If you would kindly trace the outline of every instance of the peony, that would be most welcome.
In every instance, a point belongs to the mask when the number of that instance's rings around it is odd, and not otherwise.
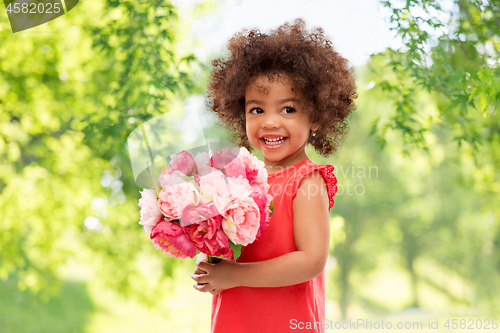
[[[161,187],[164,188],[185,182],[186,180],[182,177],[186,177],[186,175],[179,171],[175,170],[172,169],[167,166],[167,167],[163,168],[160,174],[158,181]]]
[[[251,243],[265,231],[269,217],[272,197],[268,194],[267,173],[262,162],[244,148],[235,148],[231,150],[224,148],[217,152],[200,152],[194,157],[186,151],[171,155],[170,164],[162,170],[158,181],[162,188],[157,197],[154,189],[144,190],[138,204],[142,209],[140,222],[149,233],[154,245],[170,256],[178,258],[194,257],[198,251],[211,256],[234,258],[235,254],[231,248],[235,244],[239,246],[245,246]]]
[[[211,164],[211,166],[220,170],[224,169],[227,165],[237,158],[237,155],[235,154],[230,150],[226,148],[222,148],[219,152],[213,152],[210,160]]]
[[[224,175],[221,171],[214,169],[214,171],[199,178],[199,186],[201,194],[201,199],[203,204],[209,203],[213,201],[213,197],[219,193],[223,193],[227,191],[227,186]]]
[[[184,208],[180,222],[182,227],[188,226],[194,224],[202,222],[220,215],[220,214],[217,210],[213,204],[209,205],[189,205]]]
[[[200,199],[199,197],[199,193],[193,183],[185,181],[182,183],[168,186],[160,191],[159,196],[158,203],[160,207],[160,211],[167,217],[172,220],[180,218],[183,210],[185,206],[192,204],[198,204]]]
[[[203,204],[213,201],[215,197],[220,197],[227,193],[231,193],[233,196],[237,196],[241,195],[248,194],[253,190],[248,181],[248,180],[240,176],[237,178],[225,177],[223,173],[215,169],[215,171],[207,175],[200,178],[200,192],[202,193],[201,198]]]
[[[266,189],[270,186],[267,184],[262,185],[258,184],[255,184],[252,186],[253,190],[250,196],[255,202],[258,207],[260,214],[260,226],[256,237],[260,237],[260,236],[266,229],[270,211],[269,206],[272,199],[271,195],[267,194]]]
[[[242,147],[238,154],[238,159],[242,161],[245,166],[246,170],[246,177],[251,184],[254,183],[263,184],[267,182],[268,175],[264,162],[260,161],[257,157],[249,152],[246,148]]]
[[[240,176],[244,178],[247,178],[246,166],[240,159],[236,158],[226,165],[224,169],[224,173],[229,177],[238,177]]]
[[[215,208],[214,205],[204,206],[198,206],[190,205],[184,210],[181,221],[184,231],[200,251],[208,255],[215,256],[227,255],[231,251],[228,237],[221,228],[222,221],[222,217]]]
[[[247,245],[255,240],[260,227],[260,214],[259,209],[253,199],[248,196],[251,193],[235,196],[233,196],[229,192],[220,197],[214,197],[214,204],[223,217],[222,224],[223,230],[231,241],[235,244]]]
[[[196,172],[196,163],[194,157],[188,152],[183,150],[178,154],[173,154],[170,156],[171,158],[169,165],[172,169],[182,172],[184,175],[189,176],[194,172]]]
[[[160,249],[171,257],[183,259],[187,257],[194,258],[197,251],[197,246],[193,244],[187,234],[185,234],[183,229],[178,222],[170,222],[164,221],[157,224],[152,230],[150,236],[151,239],[156,248]]]
[[[210,155],[206,152],[200,152],[196,155],[195,160],[196,164],[198,173],[199,176],[203,176],[213,172],[213,169],[211,165]]]
[[[152,228],[159,222],[163,220],[163,215],[160,210],[158,206],[158,200],[157,195],[155,189],[144,189],[141,193],[142,196],[139,200],[139,205],[141,208],[140,212],[141,218],[139,224],[143,225],[146,232],[151,232]]]
[[[191,176],[192,172],[196,172],[196,164],[195,160],[190,153],[183,150],[178,154],[174,154],[170,155],[171,159],[170,163],[166,167],[162,169],[159,176],[158,181],[162,188],[166,188],[164,187],[167,186],[166,179],[167,175],[177,174],[179,176]]]

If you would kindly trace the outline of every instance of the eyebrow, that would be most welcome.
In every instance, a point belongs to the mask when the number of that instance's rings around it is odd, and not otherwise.
[[[282,104],[293,101],[294,102],[299,102],[299,100],[295,98],[284,98],[286,99],[278,100],[278,104]],[[246,101],[245,105],[248,105],[253,103],[256,104],[262,104],[262,101],[256,100],[249,100],[247,101]]]

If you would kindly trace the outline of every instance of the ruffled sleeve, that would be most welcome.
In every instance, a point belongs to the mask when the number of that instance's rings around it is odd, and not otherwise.
[[[309,174],[315,170],[318,170],[322,175],[324,179],[327,186],[328,195],[329,199],[329,209],[333,208],[334,202],[333,198],[337,191],[337,180],[333,172],[335,168],[331,165],[316,165],[311,163],[302,166],[297,172],[294,180],[293,189],[293,193],[296,193],[299,185],[301,181],[305,176]]]

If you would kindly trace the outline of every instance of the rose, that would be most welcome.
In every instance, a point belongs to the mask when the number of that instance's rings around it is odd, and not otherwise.
[[[168,256],[183,259],[187,257],[193,258],[196,254],[197,248],[195,244],[190,241],[189,236],[185,234],[183,229],[178,222],[172,222],[162,221],[155,226],[152,230],[150,236],[151,239],[156,248],[162,249],[162,252],[166,252]]]
[[[186,233],[200,251],[208,255],[215,256],[227,255],[230,251],[229,239],[222,229],[221,227],[222,217],[213,204],[208,206],[198,206],[192,205],[188,206],[184,209],[181,221],[181,225]]]
[[[187,205],[192,204],[198,204],[200,199],[199,194],[193,183],[182,180],[184,182],[170,186],[168,186],[160,191],[158,200],[160,211],[167,217],[172,220],[180,218],[183,210]]]
[[[151,232],[152,228],[159,222],[163,220],[163,215],[160,210],[158,204],[158,199],[156,193],[154,189],[144,189],[141,193],[142,197],[139,200],[139,205],[141,208],[140,212],[141,218],[139,224],[143,225],[146,232]]]
[[[228,192],[220,197],[214,197],[214,204],[223,217],[222,226],[229,239],[235,244],[247,245],[255,240],[260,227],[260,214],[259,209],[254,200],[248,196],[251,193],[235,196]]]

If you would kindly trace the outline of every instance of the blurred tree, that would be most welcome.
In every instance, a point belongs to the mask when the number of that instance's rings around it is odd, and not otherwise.
[[[139,216],[137,205],[140,189],[135,185],[125,144],[128,135],[138,124],[164,112],[190,94],[200,92],[199,83],[193,78],[203,70],[189,50],[192,45],[179,43],[188,23],[179,20],[176,9],[169,1],[135,2],[109,0],[104,2],[84,1],[67,15],[25,33],[11,34],[5,14],[0,16],[0,275],[4,280],[11,274],[18,274],[20,289],[41,290],[49,294],[58,288],[58,268],[70,260],[91,260],[96,266],[101,280],[121,291],[134,291],[145,300],[155,301],[144,285],[151,286],[149,292],[171,272],[175,261],[161,254],[152,263],[167,275],[151,274],[139,266],[139,257],[156,252],[138,224]],[[53,33],[42,33],[49,26]]]
[[[388,49],[382,53],[386,60],[386,67],[380,70],[378,79],[373,82],[383,90],[390,93],[394,101],[395,111],[388,119],[381,120],[377,119],[374,124],[374,131],[383,143],[386,132],[391,129],[400,132],[405,143],[427,148],[427,143],[423,135],[434,125],[446,125],[454,130],[454,139],[460,145],[467,143],[476,150],[481,145],[485,146],[493,144],[498,145],[499,121],[497,109],[500,104],[500,65],[499,61],[500,49],[500,3],[496,0],[457,0],[452,3],[442,3],[450,8],[443,9],[439,0],[422,0],[392,1],[380,1],[389,10],[390,20],[397,37],[401,38],[402,47],[396,50]],[[437,115],[423,115],[417,107],[414,92],[418,87],[431,93],[440,101]],[[394,69],[385,75],[386,68]]]
[[[368,120],[375,116],[381,119],[394,111],[391,93],[374,89],[372,84],[384,65],[382,55],[371,59],[367,66],[355,69],[359,95],[357,109],[350,120],[351,131],[339,152],[331,157],[324,158],[310,151],[312,160],[335,165],[339,188],[332,214],[332,253],[337,263],[337,269],[334,274],[342,317],[347,318],[349,304],[356,303],[380,313],[386,313],[395,307],[382,300],[364,294],[360,288],[360,281],[353,280],[353,276],[365,276],[378,267],[387,265],[380,261],[388,258],[399,258],[398,264],[407,271],[410,289],[409,298],[402,301],[404,306],[415,307],[432,305],[422,297],[421,288],[425,285],[456,305],[483,306],[490,311],[495,308],[495,301],[486,307],[489,297],[484,290],[498,286],[497,275],[487,265],[494,266],[493,235],[497,228],[489,222],[488,226],[466,223],[463,218],[472,214],[480,221],[492,218],[490,212],[484,217],[476,212],[487,210],[481,194],[476,193],[464,176],[468,171],[461,161],[465,156],[454,148],[453,132],[445,127],[422,134],[429,146],[428,150],[410,149],[402,157],[401,150],[405,140],[392,131],[387,133],[387,142],[383,151],[376,148],[379,144],[370,134],[371,129]],[[452,268],[461,277],[463,284],[472,286],[472,293],[460,294],[448,288],[450,274],[442,280],[422,268],[421,262],[433,263],[443,270]],[[430,94],[418,88],[413,92],[418,110],[423,113],[432,114],[436,112],[436,102]],[[489,245],[490,254],[485,255],[484,243]],[[473,261],[473,257],[482,259]],[[485,230],[492,232],[488,235]]]
[[[471,157],[475,167],[467,176],[477,173],[484,176],[471,178],[486,198],[492,209],[499,206],[500,180],[500,116],[497,110],[500,105],[500,2],[496,0],[456,0],[452,2],[444,2],[433,0],[410,0],[406,1],[380,1],[389,12],[390,20],[397,35],[401,39],[402,47],[396,50],[390,49],[372,57],[385,65],[379,66],[372,82],[374,88],[389,93],[395,107],[394,112],[374,119],[372,131],[383,148],[388,131],[399,132],[403,140],[402,150],[405,154],[413,147],[429,148],[424,133],[433,132],[445,127],[451,130],[453,137],[465,159],[460,160],[460,164]],[[419,89],[428,91],[438,107],[430,113],[420,109],[415,92]]]
[[[446,237],[459,237],[463,232],[474,236],[461,239],[471,252],[464,252],[457,247],[447,244],[449,251],[433,252],[442,264],[451,266],[465,278],[474,284],[474,298],[481,299],[489,298],[484,291],[486,284],[489,288],[497,285],[497,276],[484,273],[490,277],[486,280],[473,271],[481,267],[482,272],[490,271],[493,266],[498,273],[500,266],[500,230],[498,221],[500,217],[499,205],[500,201],[500,119],[497,110],[500,104],[500,2],[496,0],[458,0],[451,2],[425,0],[389,1],[380,2],[388,10],[393,29],[402,43],[402,47],[385,51],[372,57],[370,64],[372,73],[370,86],[378,93],[382,92],[393,101],[393,111],[378,116],[373,120],[372,133],[383,148],[397,134],[402,140],[400,151],[409,156],[419,149],[430,150],[437,148],[431,141],[437,136],[442,137],[444,133],[451,133],[451,138],[458,146],[458,156],[451,158],[446,175],[455,174],[455,182],[460,184],[462,189],[454,187],[453,195],[468,190],[468,198],[473,204],[464,199],[458,208],[462,215],[457,215],[455,210],[448,208],[456,206],[450,201],[438,211],[438,224],[449,218],[453,223],[449,225],[450,230],[428,233],[434,236],[441,235],[437,243],[444,246]],[[422,105],[420,91],[428,91],[436,108],[430,109]],[[476,215],[474,227],[463,222],[463,216]],[[407,244],[415,243],[412,234],[407,232]],[[479,258],[466,263],[470,255]],[[490,303],[490,309],[495,307],[493,299]],[[485,228],[489,230],[490,236],[483,232]],[[488,250],[484,249],[485,243],[490,244]],[[457,259],[463,254],[462,260]]]

